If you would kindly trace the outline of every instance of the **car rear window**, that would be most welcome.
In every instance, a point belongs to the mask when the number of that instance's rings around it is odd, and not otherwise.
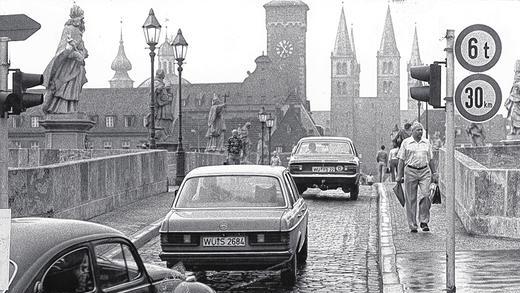
[[[241,176],[212,176],[196,177],[188,179],[184,184],[182,189],[179,193],[175,208],[222,208],[265,207],[282,207],[286,206],[285,200],[282,192],[279,180],[275,177],[263,176]]]
[[[354,154],[351,144],[348,142],[341,142],[319,141],[309,141],[307,142],[302,142],[295,154],[303,155],[326,154]]]

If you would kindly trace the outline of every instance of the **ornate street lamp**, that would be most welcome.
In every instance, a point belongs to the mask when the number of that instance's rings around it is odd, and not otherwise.
[[[181,28],[179,29],[177,34],[175,38],[171,44],[174,48],[174,57],[177,62],[178,68],[178,119],[179,131],[178,138],[177,157],[176,180],[176,185],[180,186],[185,176],[185,154],[183,149],[182,140],[182,87],[181,89],[182,81],[182,64],[185,59],[187,51],[188,44],[182,34]]]
[[[271,115],[270,113],[268,116],[268,118],[266,121],[266,125],[268,129],[268,164],[270,164],[271,156],[271,130],[274,125],[274,120]]]
[[[151,59],[151,68],[150,91],[150,119],[149,123],[150,131],[150,149],[156,149],[155,134],[155,106],[154,83],[154,67],[155,47],[158,43],[160,36],[161,26],[155,16],[153,9],[150,9],[149,14],[145,22],[142,27],[144,32],[146,42],[149,46],[150,52],[149,54]]]
[[[258,114],[258,118],[261,123],[261,163],[263,166],[264,162],[264,128],[268,115],[265,111],[265,109],[263,106]]]

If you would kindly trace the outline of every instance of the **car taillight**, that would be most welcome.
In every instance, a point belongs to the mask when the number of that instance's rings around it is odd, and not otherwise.
[[[187,244],[191,243],[191,235],[189,234],[183,234],[183,243]]]
[[[257,239],[256,239],[257,241],[256,242],[260,243],[264,243],[265,241],[265,234],[257,234]]]
[[[265,232],[263,233],[252,233],[250,237],[249,237],[251,246],[252,245],[278,245],[282,244],[284,245],[288,243],[289,243],[289,236],[288,232]]]
[[[290,239],[288,231],[287,233],[281,233],[280,238],[280,242],[284,244],[288,244]]]
[[[160,238],[161,244],[180,245],[190,245],[188,246],[198,245],[200,240],[200,236],[198,235],[189,234],[177,233],[161,233]]]
[[[304,168],[303,167],[302,165],[296,165],[292,164],[294,165],[290,165],[290,170],[293,171],[300,171]]]
[[[161,233],[160,238],[161,243],[166,243],[168,242],[168,238],[167,234],[163,233]]]

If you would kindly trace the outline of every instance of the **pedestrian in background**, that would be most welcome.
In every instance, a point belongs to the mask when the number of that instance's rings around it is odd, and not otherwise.
[[[272,157],[270,161],[270,165],[273,166],[281,166],[281,160],[278,154],[278,151],[274,151]]]
[[[398,154],[399,149],[396,143],[393,143],[393,147],[389,152],[389,169],[391,176],[392,183],[396,181],[396,179],[398,164],[399,160],[397,156]]]
[[[388,155],[386,151],[385,150],[385,146],[381,144],[381,148],[378,152],[376,157],[376,161],[378,164],[379,182],[383,182],[384,176],[385,175],[388,164]]]
[[[233,129],[232,131],[232,135],[228,140],[227,146],[228,154],[228,164],[236,165],[240,165],[240,157],[243,145],[237,129]]]
[[[407,138],[411,136],[411,128],[412,124],[408,123],[405,123],[404,125],[404,129],[399,130],[398,134],[396,135],[392,141],[392,142],[397,144],[398,147],[400,147],[403,141]]]
[[[429,186],[432,181],[437,182],[437,175],[433,161],[432,149],[428,140],[423,137],[423,128],[422,124],[415,121],[411,128],[412,132],[412,136],[405,139],[402,143],[398,153],[399,162],[398,165],[398,174],[396,179],[399,183],[404,177],[406,204],[405,204],[408,223],[412,233],[417,233],[417,202],[419,202],[419,217],[420,226],[423,231],[429,231],[430,208],[431,204],[429,196]]]

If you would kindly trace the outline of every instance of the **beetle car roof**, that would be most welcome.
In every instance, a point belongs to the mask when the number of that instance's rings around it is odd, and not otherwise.
[[[280,166],[258,165],[219,165],[217,166],[209,166],[199,167],[194,169],[187,174],[186,177],[204,176],[211,175],[240,175],[244,174],[253,175],[270,175],[281,176],[283,172],[287,168]]]
[[[39,259],[48,253],[53,254],[60,250],[81,242],[106,237],[111,237],[124,236],[121,232],[107,226],[90,222],[66,219],[26,217],[27,218],[13,218],[11,221],[11,230],[10,259],[14,261],[18,266],[19,272],[26,272],[32,265],[37,264]]]

